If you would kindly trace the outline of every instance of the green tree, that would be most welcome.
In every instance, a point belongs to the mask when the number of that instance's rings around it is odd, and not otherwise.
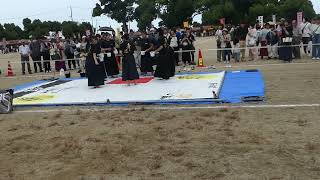
[[[193,14],[195,13],[198,6],[195,5],[197,5],[196,0],[162,0],[164,1],[159,1],[161,11],[160,12],[160,17],[162,20],[161,25],[165,25],[169,28],[180,26],[182,25],[184,21],[187,21],[191,23],[193,19]]]
[[[157,18],[158,11],[157,7],[156,2],[155,0],[138,0],[137,2],[138,6],[135,10],[134,15],[135,18],[138,23],[138,28],[141,30],[146,30],[146,28],[150,28],[151,26],[152,21]]]
[[[134,18],[134,8],[133,6],[135,2],[135,0],[100,0],[100,3],[97,3],[95,8],[93,10],[93,16],[100,16],[104,14],[117,21],[122,24],[123,31],[128,32],[128,28],[127,24],[128,22],[133,20]]]
[[[305,17],[310,18],[308,19],[315,17],[316,14],[313,8],[313,5],[311,1],[309,0],[282,0],[281,2],[280,0],[279,12],[278,12],[280,17],[283,17],[289,20],[296,19],[297,15],[296,13],[300,11],[303,12],[304,16]]]

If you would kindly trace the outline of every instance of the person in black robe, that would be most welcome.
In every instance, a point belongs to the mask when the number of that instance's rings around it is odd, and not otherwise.
[[[136,80],[139,79],[139,75],[135,61],[134,55],[133,55],[136,48],[133,42],[129,40],[129,36],[130,35],[126,34],[123,37],[123,43],[121,43],[120,47],[120,51],[121,49],[123,55],[122,62],[122,81],[126,81],[129,86],[133,82],[135,86],[136,84]]]
[[[104,60],[107,76],[116,77],[118,74],[119,76],[119,69],[118,64],[116,60],[116,57],[114,52],[115,48],[115,44],[112,38],[111,34],[108,33],[104,35],[101,43],[102,52],[104,53]]]
[[[160,78],[167,80],[171,78],[170,77],[174,76],[173,71],[173,65],[176,64],[171,62],[175,59],[172,57],[171,57],[173,54],[171,48],[169,48],[167,40],[164,36],[163,32],[160,28],[159,30],[159,35],[158,42],[159,46],[158,47],[155,51],[157,53],[159,53],[157,59],[157,67],[154,76]]]
[[[96,37],[93,36],[91,39],[90,43],[87,43],[86,52],[87,50],[86,64],[85,64],[87,76],[88,78],[88,86],[96,88],[98,88],[102,85],[104,85],[104,81],[105,75],[103,62],[101,62],[97,56],[97,55],[101,53],[101,49],[100,45],[97,40]]]
[[[150,51],[152,51],[154,47],[153,44],[149,38],[148,39],[147,34],[146,32],[142,32],[142,37],[139,42],[140,48],[141,46],[141,69],[140,67],[141,72],[143,75],[147,75],[149,73],[153,74],[154,71],[153,66],[153,62],[151,58]]]
[[[185,33],[182,37],[181,43],[182,51],[183,51],[182,56],[182,60],[184,64],[184,66],[192,64],[191,63],[191,48],[192,44],[191,44],[190,40],[186,34]]]
[[[285,62],[291,62],[293,58],[292,56],[293,52],[292,43],[292,29],[291,25],[290,27],[286,21],[285,23],[280,25],[280,38],[279,43],[280,41],[279,54],[279,59],[284,61]],[[289,39],[286,38],[291,38],[289,41],[285,41]]]

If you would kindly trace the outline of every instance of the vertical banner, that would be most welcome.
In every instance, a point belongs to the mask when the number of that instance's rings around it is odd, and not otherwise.
[[[188,28],[189,27],[189,23],[190,22],[187,21],[183,22],[183,26],[184,28]]]
[[[264,17],[262,16],[258,16],[258,21],[261,27],[263,27],[264,23]]]
[[[225,25],[225,18],[221,18],[220,20],[220,24],[223,25]]]
[[[272,15],[272,20],[273,24],[276,24],[276,15]]]
[[[303,21],[303,12],[297,12],[297,25],[300,26],[300,25]]]

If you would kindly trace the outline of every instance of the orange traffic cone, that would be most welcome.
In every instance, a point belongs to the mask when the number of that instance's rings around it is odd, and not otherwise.
[[[10,77],[14,76],[13,70],[11,66],[10,61],[8,61],[8,68],[6,77]]]
[[[204,67],[204,65],[202,55],[201,49],[199,49],[198,62],[197,67]]]

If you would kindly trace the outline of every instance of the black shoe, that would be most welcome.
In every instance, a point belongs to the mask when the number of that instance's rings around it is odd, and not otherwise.
[[[22,75],[25,75],[27,73],[23,72]]]

